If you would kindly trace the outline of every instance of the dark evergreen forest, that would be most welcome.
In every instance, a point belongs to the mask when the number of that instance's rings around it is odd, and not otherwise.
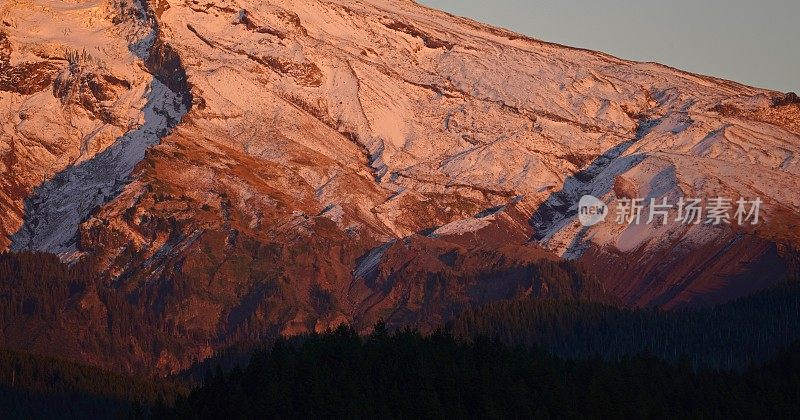
[[[747,417],[799,418],[800,396],[800,286],[793,275],[785,284],[712,308],[665,312],[646,309],[629,309],[598,302],[533,299],[495,303],[464,312],[433,335],[410,329],[389,332],[382,323],[367,337],[346,326],[324,333],[245,344],[241,343],[175,377],[154,379],[128,376],[71,361],[67,346],[61,359],[35,355],[37,342],[30,342],[31,349],[0,350],[0,418],[140,418],[453,417]],[[55,256],[35,253],[0,253],[0,320],[7,336],[21,325],[57,334],[73,334],[56,329],[69,327],[81,314],[75,298],[91,288],[110,311],[105,324],[85,335],[86,344],[111,356],[120,350],[122,337],[149,337],[154,348],[170,344],[169,335],[156,321],[141,314],[121,291],[93,276],[89,263],[63,264]],[[23,330],[15,343],[25,342]]]
[[[187,387],[167,378],[156,381],[140,378],[136,378],[78,363],[54,358],[0,349],[0,418],[108,418],[123,417],[138,411],[142,413],[158,401],[171,402],[179,395],[185,394]]]
[[[599,355],[606,359],[614,359],[639,354],[649,354],[671,362],[687,360],[694,366],[742,370],[754,363],[760,363],[771,359],[793,342],[800,339],[800,283],[788,282],[735,301],[709,308],[669,311],[650,309],[626,309],[595,302],[542,300],[535,299],[493,303],[462,314],[449,326],[455,336],[467,339],[477,336],[484,336],[509,345],[539,346],[555,354],[570,358],[585,358]]]
[[[322,334],[310,336],[295,346],[280,340],[269,351],[257,351],[245,368],[236,367],[227,373],[220,369],[208,374],[202,384],[172,406],[156,405],[151,414],[156,419],[185,418],[205,419],[230,418],[506,418],[797,418],[800,414],[800,344],[792,345],[769,363],[738,373],[694,369],[687,363],[669,363],[649,355],[625,357],[610,362],[597,358],[578,360],[563,359],[536,348],[510,347],[482,338],[464,342],[443,331],[426,336],[410,329],[389,333],[380,324],[370,336],[362,337],[347,326]]]

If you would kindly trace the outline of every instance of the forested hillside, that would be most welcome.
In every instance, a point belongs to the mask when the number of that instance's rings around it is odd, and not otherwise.
[[[618,417],[656,418],[721,418],[725,417],[796,418],[800,412],[800,346],[794,345],[771,363],[742,374],[694,370],[687,364],[672,365],[650,356],[636,356],[610,362],[596,359],[577,361],[558,358],[536,349],[511,348],[482,339],[465,343],[442,331],[426,336],[408,329],[389,334],[380,324],[372,335],[364,338],[348,327],[309,337],[294,346],[281,340],[271,350],[256,352],[247,367],[207,375],[204,384],[170,408],[159,406],[153,412],[155,418],[440,418],[553,417],[557,418]]]
[[[759,363],[770,359],[793,341],[800,339],[800,283],[792,281],[735,301],[710,308],[670,311],[643,309],[626,309],[593,302],[525,299],[517,301],[494,303],[462,314],[451,324],[452,334],[464,338],[485,336],[510,345],[539,346],[562,357],[583,358],[598,355],[612,359],[645,353],[670,361],[687,358],[693,365],[740,370],[754,363]]]
[[[9,351],[0,353],[0,382],[4,412],[13,417],[114,417],[121,409],[128,415],[205,418],[222,415],[309,416],[415,416],[454,413],[480,416],[507,415],[576,416],[582,412],[608,415],[613,408],[634,416],[716,416],[739,413],[795,414],[798,398],[798,346],[788,347],[800,337],[800,285],[794,280],[745,298],[712,308],[666,312],[644,309],[625,309],[597,302],[531,299],[495,303],[464,313],[432,336],[406,329],[391,334],[381,323],[373,333],[365,338],[347,326],[328,333],[281,338],[273,348],[270,341],[242,342],[186,372],[181,378],[197,378],[197,372],[212,371],[217,362],[229,367],[253,357],[247,368],[216,369],[186,399],[170,379],[159,380],[159,385],[71,362]],[[80,342],[111,360],[127,347],[126,340],[138,340],[155,351],[170,340],[163,324],[136,311],[136,296],[91,274],[91,260],[69,266],[47,253],[0,254],[0,308],[6,342],[34,351],[43,343],[60,343],[63,357],[81,357],[74,343]],[[537,277],[557,279],[566,270],[558,264],[540,264]],[[736,372],[712,373],[708,367],[730,369]]]
[[[228,335],[216,330],[205,317],[207,311],[172,311],[168,305],[200,291],[208,284],[185,276],[162,276],[152,282],[152,294],[131,289],[132,280],[123,276],[112,281],[97,272],[92,258],[87,257],[71,265],[64,264],[53,254],[34,252],[0,253],[0,325],[6,326],[0,332],[0,347],[35,352],[89,363],[119,372],[160,375],[177,373],[227,347],[250,343],[265,343],[278,337],[282,331],[263,324],[258,311],[251,320],[238,310],[221,313],[225,323],[239,323],[236,334]],[[526,262],[504,261],[502,256],[480,253],[472,260],[459,260],[459,263],[481,264],[482,258],[499,258],[507,269],[483,274],[485,280],[507,291],[500,295],[492,295],[494,288],[479,288],[470,293],[500,296],[538,296],[583,297],[611,301],[602,292],[595,278],[587,274],[579,264],[566,261],[535,260]],[[410,281],[415,272],[402,272],[391,275],[387,282],[409,282],[408,297],[412,299],[419,287],[441,290],[431,296],[463,286],[461,274],[445,273],[423,276]],[[270,274],[263,274],[264,294],[253,298],[252,304],[263,306],[263,311],[280,311],[284,306],[274,293],[295,293],[301,288],[300,284],[280,280],[279,268]],[[311,305],[318,314],[333,311],[335,297],[318,288],[310,290],[316,296]],[[446,321],[477,303],[466,300],[448,307]],[[214,332],[210,338],[203,340],[197,328]],[[516,279],[530,285],[530,291],[518,286]],[[221,282],[218,292],[223,293],[229,287]],[[358,325],[358,320],[343,317],[342,320]],[[368,332],[373,323],[368,323],[359,330]],[[442,323],[438,321],[425,331],[433,330]],[[265,260],[258,263],[268,268],[271,263]],[[408,301],[410,309],[416,305]],[[207,297],[212,292],[202,291]]]
[[[0,419],[23,418],[113,418],[138,412],[144,413],[157,401],[173,401],[178,394],[186,391],[179,385],[164,379],[154,381],[131,377],[90,366],[53,358],[0,349]]]
[[[71,265],[64,264],[53,254],[34,252],[0,253],[0,324],[4,327],[0,332],[0,348],[15,349],[89,363],[111,370],[130,373],[151,373],[157,370],[168,370],[171,359],[159,357],[166,350],[178,351],[182,343],[163,319],[157,307],[145,308],[142,302],[145,297],[128,293],[122,285],[114,285],[95,273],[92,260],[88,258]],[[163,285],[175,296],[180,285],[178,281]],[[135,360],[145,361],[149,364],[135,364]]]

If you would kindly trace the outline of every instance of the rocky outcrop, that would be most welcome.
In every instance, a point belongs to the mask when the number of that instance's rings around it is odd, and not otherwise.
[[[86,52],[68,51],[67,56],[68,66],[60,72],[52,82],[53,95],[61,101],[63,105],[72,105],[79,106],[104,123],[108,124],[121,123],[115,114],[113,106],[124,91],[130,90],[131,85],[128,81],[117,78],[110,74],[103,74],[101,70],[93,65],[91,57]]]
[[[793,92],[789,92],[782,97],[779,96],[773,99],[773,106],[779,107],[780,106],[784,106],[794,104],[800,104],[800,98],[797,94]]]
[[[11,92],[23,95],[29,95],[43,90],[50,86],[56,73],[59,68],[58,64],[51,61],[45,60],[21,63],[16,65],[11,65],[11,54],[13,50],[7,35],[0,30],[0,91]]]

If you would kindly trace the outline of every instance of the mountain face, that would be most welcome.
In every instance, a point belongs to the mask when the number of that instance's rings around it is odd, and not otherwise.
[[[234,339],[320,330],[344,321],[364,330],[380,318],[390,324],[433,327],[476,304],[525,296],[598,298],[639,306],[682,307],[726,301],[782,280],[787,268],[786,254],[799,242],[800,102],[797,97],[679,71],[657,64],[625,61],[604,54],[545,43],[403,1],[290,0],[201,2],[172,0],[21,0],[0,7],[0,249],[52,252],[69,262],[89,260],[106,287],[183,343],[184,351],[136,352],[129,358],[172,371]],[[612,219],[588,228],[579,223],[577,201],[589,193],[614,208],[626,199],[667,200],[720,197],[761,199],[761,224],[687,224],[676,221],[674,209],[665,224],[616,224]],[[69,299],[94,301],[88,317],[99,323],[112,309],[88,290]]]

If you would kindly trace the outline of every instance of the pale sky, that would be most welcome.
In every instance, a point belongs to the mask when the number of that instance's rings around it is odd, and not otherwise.
[[[657,62],[692,72],[715,76],[769,89],[800,92],[800,0],[487,0],[416,0],[421,4],[505,28],[546,41],[601,51],[626,59]]]

